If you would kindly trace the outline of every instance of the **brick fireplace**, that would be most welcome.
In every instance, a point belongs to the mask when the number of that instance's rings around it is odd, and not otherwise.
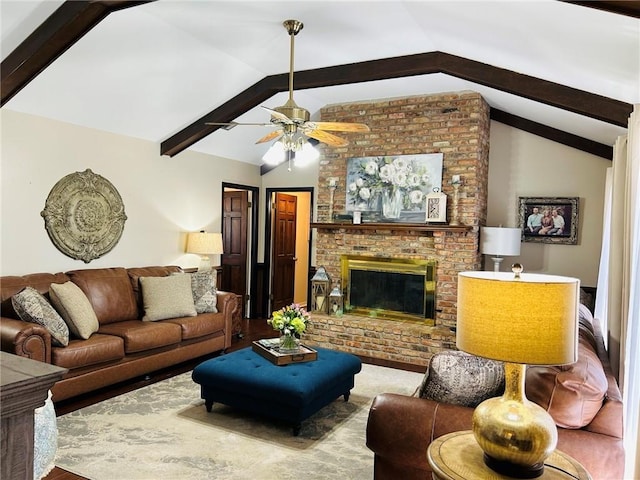
[[[333,281],[341,278],[341,256],[348,255],[431,260],[436,261],[435,325],[430,325],[346,314],[340,317],[314,314],[306,339],[311,344],[335,348],[368,357],[424,366],[432,354],[442,350],[455,348],[457,272],[480,269],[480,256],[478,252],[479,226],[486,222],[489,138],[489,107],[481,96],[474,92],[457,92],[365,102],[331,105],[321,109],[322,121],[346,121],[367,123],[371,133],[349,135],[350,145],[340,148],[323,147],[319,170],[316,229],[316,265],[325,267]],[[355,157],[404,155],[423,153],[444,153],[442,190],[447,196],[448,218],[451,218],[452,194],[451,177],[459,174],[462,182],[459,192],[458,216],[464,227],[448,227],[412,228],[401,224],[367,225],[338,225],[329,218],[330,202],[329,178],[338,178],[334,197],[333,212],[344,213],[346,200],[345,185],[347,159]]]

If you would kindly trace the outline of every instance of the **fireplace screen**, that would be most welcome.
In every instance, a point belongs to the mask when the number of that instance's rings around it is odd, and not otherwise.
[[[352,314],[402,320],[409,320],[432,324],[435,317],[435,278],[436,260],[384,258],[342,255],[341,260],[341,276],[345,291],[345,311]]]

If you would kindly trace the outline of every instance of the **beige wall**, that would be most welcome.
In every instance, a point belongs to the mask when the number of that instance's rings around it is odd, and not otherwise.
[[[198,266],[198,256],[184,253],[184,232],[198,230],[221,231],[221,185],[223,181],[258,186],[261,180],[258,167],[249,164],[192,152],[184,152],[172,158],[160,156],[159,144],[81,127],[3,109],[0,111],[1,131],[0,169],[1,191],[0,274],[5,275],[62,271],[80,268],[95,268],[107,266],[140,266],[156,264],[177,264],[184,267]],[[127,218],[121,240],[110,252],[88,264],[65,256],[53,245],[46,232],[41,214],[50,190],[64,176],[88,168],[109,180],[119,192],[124,202]],[[219,264],[219,256],[213,256],[212,264]]]
[[[559,144],[497,122],[491,122],[487,225],[518,227],[518,197],[580,197],[578,227],[578,245],[552,245],[536,243],[521,243],[521,257],[509,257],[505,259],[502,269],[517,260],[523,264],[525,271],[579,277],[582,285],[595,287],[597,283],[598,266],[600,255],[606,169],[611,166],[611,161]]]
[[[120,265],[178,264],[185,267],[198,265],[198,258],[184,253],[184,232],[203,228],[209,231],[220,231],[221,181],[260,187],[260,225],[264,225],[264,192],[266,188],[291,187],[316,187],[315,194],[317,198],[318,164],[288,172],[285,164],[261,177],[258,166],[191,152],[184,152],[173,158],[159,156],[158,144],[14,112],[4,109],[0,110],[1,146],[0,154],[1,208],[0,239],[0,275]],[[523,243],[521,260],[527,271],[577,276],[587,286],[596,286],[600,246],[605,171],[611,162],[492,121],[491,132],[487,225],[517,226],[517,196],[580,196],[579,242],[578,246]],[[48,238],[41,215],[47,195],[56,182],[64,176],[88,168],[110,180],[122,195],[128,218],[120,241],[110,253],[88,264],[68,258],[58,251]],[[264,231],[260,226],[259,259],[263,260]]]

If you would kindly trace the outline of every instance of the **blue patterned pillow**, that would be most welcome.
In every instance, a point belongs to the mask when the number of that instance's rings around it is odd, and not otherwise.
[[[22,321],[24,321],[38,324],[46,328],[51,333],[53,346],[66,347],[69,341],[69,331],[68,327],[62,318],[45,298],[35,289],[31,287],[25,287],[22,291],[12,296],[11,300],[14,309]]]
[[[448,351],[435,354],[432,358],[422,383],[419,389],[419,396],[439,402],[470,407],[474,407],[486,399],[501,395],[504,390],[504,366],[502,362],[487,359],[471,355],[461,351]]]

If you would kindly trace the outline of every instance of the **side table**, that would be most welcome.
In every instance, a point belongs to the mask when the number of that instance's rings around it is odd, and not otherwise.
[[[508,480],[513,478],[495,472],[484,464],[483,452],[477,443],[471,431],[461,431],[445,435],[436,439],[430,444],[427,454],[429,464],[432,468],[434,480]],[[549,456],[545,462],[544,473],[537,479],[546,480],[591,480],[590,474],[575,459],[557,450]]]

